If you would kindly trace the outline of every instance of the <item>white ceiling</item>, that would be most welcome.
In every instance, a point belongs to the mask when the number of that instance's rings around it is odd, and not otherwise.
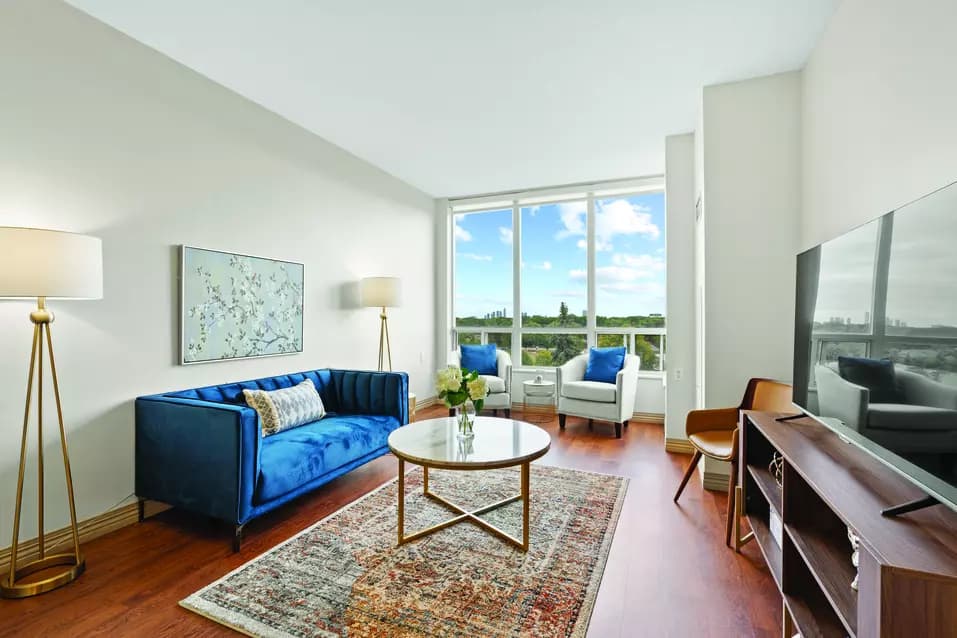
[[[71,4],[217,82],[435,196],[455,196],[664,172],[664,135],[694,130],[701,86],[801,68],[839,0],[491,0],[470,2],[447,0],[70,0]]]

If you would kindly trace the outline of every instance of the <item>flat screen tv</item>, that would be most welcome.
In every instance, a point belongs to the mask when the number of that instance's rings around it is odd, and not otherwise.
[[[938,502],[957,510],[957,182],[943,188],[798,255],[795,325],[794,402],[846,440],[858,445],[919,486],[930,497],[907,508],[891,508],[886,514],[897,514]]]

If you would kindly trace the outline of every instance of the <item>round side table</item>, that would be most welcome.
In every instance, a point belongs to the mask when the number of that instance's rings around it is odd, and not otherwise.
[[[552,420],[556,413],[554,400],[556,387],[553,381],[538,381],[530,380],[523,382],[523,392],[524,396],[523,407],[523,413],[527,421],[535,423],[546,423]]]

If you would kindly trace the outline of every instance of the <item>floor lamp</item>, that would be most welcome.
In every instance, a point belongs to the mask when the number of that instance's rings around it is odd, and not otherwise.
[[[388,362],[388,370],[392,371],[391,353],[388,329],[388,320],[386,312],[386,307],[399,307],[401,297],[401,281],[395,277],[368,277],[360,280],[360,301],[363,306],[380,308],[380,325],[378,371],[385,371],[385,362]]]
[[[45,305],[48,298],[73,299],[98,299],[102,297],[102,247],[99,238],[65,232],[27,228],[0,227],[0,298],[37,298],[37,307],[30,315],[33,332],[20,452],[12,546],[8,573],[0,575],[0,596],[7,598],[23,598],[47,592],[75,580],[85,570],[85,561],[80,551],[73,485],[62,414],[60,395],[51,331],[54,315]],[[55,401],[69,507],[73,547],[62,553],[48,554],[44,542],[44,463],[43,433],[44,347],[48,359]],[[34,388],[37,402],[38,546],[36,558],[18,566],[17,562],[30,412]],[[51,575],[47,575],[55,568],[62,568]]]

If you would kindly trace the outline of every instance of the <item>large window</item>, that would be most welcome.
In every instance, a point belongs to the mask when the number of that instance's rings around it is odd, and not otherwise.
[[[641,368],[645,370],[662,369],[664,335],[658,334],[608,333],[603,328],[664,328],[665,294],[664,193],[654,192],[595,200],[596,322],[599,346],[625,345],[641,359]]]
[[[587,200],[577,200],[558,203],[521,207],[521,245],[520,249],[522,324],[522,365],[538,367],[559,366],[587,349],[587,253],[583,241]],[[537,329],[569,329],[581,331],[561,334],[536,332]],[[581,227],[581,236],[575,232]]]
[[[456,326],[476,326],[507,327],[512,325],[513,319],[512,255],[513,212],[509,209],[455,215],[453,233],[455,249],[455,290]]]
[[[452,207],[454,243],[453,295],[454,335],[458,343],[495,343],[512,353],[515,366],[541,368],[561,365],[591,346],[623,346],[640,357],[644,372],[664,370],[665,359],[665,251],[664,196],[659,182],[650,186],[647,182],[629,189],[561,194],[526,193],[509,201],[508,209],[501,200],[484,209],[474,202]]]

